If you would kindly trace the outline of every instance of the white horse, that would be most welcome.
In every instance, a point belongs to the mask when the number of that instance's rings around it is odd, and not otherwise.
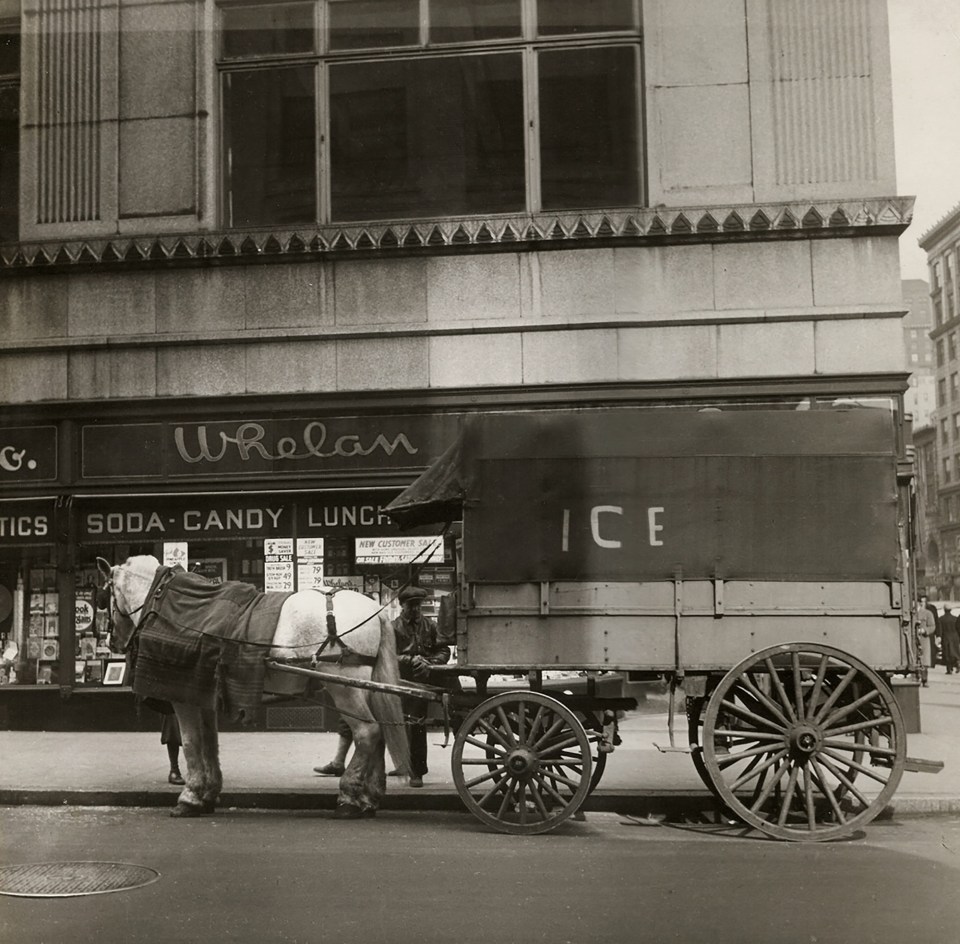
[[[384,744],[402,773],[409,770],[408,740],[399,697],[335,684],[324,685],[354,735],[354,753],[339,783],[337,815],[343,818],[374,816],[386,788]],[[398,684],[400,680],[393,629],[376,602],[356,591],[337,590],[331,599],[338,633],[349,634],[344,641],[357,656],[375,658],[374,664],[336,664],[325,668],[344,677]],[[175,702],[174,708],[181,730],[187,769],[185,784],[171,816],[190,816],[213,812],[222,787],[216,710]],[[103,558],[97,561],[109,591],[114,644],[126,651],[146,611],[146,598],[161,565],[155,557],[144,555],[129,558],[121,565],[111,567]],[[328,595],[308,589],[291,594],[283,604],[267,658],[309,660],[327,636]]]

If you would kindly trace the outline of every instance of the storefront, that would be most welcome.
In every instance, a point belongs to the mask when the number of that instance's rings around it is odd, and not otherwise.
[[[95,609],[99,557],[114,565],[137,553],[220,580],[241,580],[267,592],[303,589],[322,583],[355,588],[392,607],[397,588],[413,577],[440,595],[453,589],[452,542],[429,530],[402,534],[383,509],[455,437],[458,413],[430,413],[382,416],[272,417],[264,410],[265,419],[152,417],[144,422],[66,420],[56,425],[0,428],[4,496],[0,501],[0,640],[3,656],[0,684],[0,725],[17,728],[29,712],[31,727],[45,717],[52,727],[99,714],[88,705],[100,701],[100,716],[115,718],[121,698],[128,715],[133,705],[121,654],[112,650],[106,613]]]

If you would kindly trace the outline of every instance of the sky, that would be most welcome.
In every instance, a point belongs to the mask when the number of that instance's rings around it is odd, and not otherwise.
[[[900,239],[901,277],[907,279],[927,279],[926,254],[917,246],[917,240],[960,201],[960,0],[888,0],[898,194],[917,196],[913,222]]]

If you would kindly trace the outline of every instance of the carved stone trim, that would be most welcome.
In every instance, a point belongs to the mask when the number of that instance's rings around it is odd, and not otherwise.
[[[900,235],[912,221],[914,197],[890,197],[864,200],[667,208],[663,207],[564,213],[388,222],[352,225],[151,235],[13,244],[0,247],[0,275],[96,268],[121,269],[302,261],[308,259],[398,255],[585,248],[606,245],[645,245],[768,240],[863,235]]]

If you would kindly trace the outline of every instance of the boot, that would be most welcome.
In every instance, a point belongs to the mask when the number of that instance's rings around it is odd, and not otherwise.
[[[342,764],[338,764],[335,762],[331,762],[323,766],[314,767],[314,772],[323,776],[334,776],[339,777],[343,775],[345,768]]]
[[[171,769],[168,778],[168,783],[175,785],[184,785],[185,782],[179,769],[175,767]]]

